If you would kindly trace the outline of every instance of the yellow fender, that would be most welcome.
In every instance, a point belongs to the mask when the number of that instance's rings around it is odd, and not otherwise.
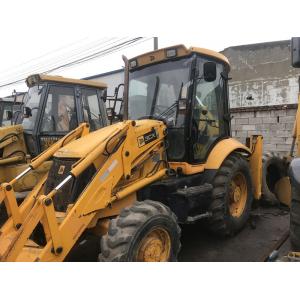
[[[232,138],[228,138],[218,142],[212,150],[209,155],[207,161],[205,165],[205,169],[215,169],[213,170],[219,169],[225,159],[234,151],[246,153],[249,157],[251,155],[251,151],[249,148],[238,141]]]
[[[254,199],[258,200],[261,198],[262,182],[262,163],[263,141],[263,136],[251,136],[250,139],[250,148],[249,148],[238,141],[232,138],[225,139],[221,141],[214,147],[209,156],[205,165],[205,169],[209,169],[218,170],[225,159],[233,152],[240,152],[244,153],[248,156],[249,160],[249,165],[253,186],[253,193]]]

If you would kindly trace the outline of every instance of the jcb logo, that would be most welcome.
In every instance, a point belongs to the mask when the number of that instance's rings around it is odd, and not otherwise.
[[[59,167],[58,174],[61,175],[64,173],[65,167],[66,166],[62,165]]]
[[[139,137],[138,138],[138,146],[141,147],[145,145],[145,140],[143,136]]]

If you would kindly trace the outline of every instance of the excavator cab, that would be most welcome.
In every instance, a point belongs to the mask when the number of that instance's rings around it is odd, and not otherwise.
[[[26,95],[26,93],[18,93],[14,92],[12,96],[8,97],[4,97],[0,99],[0,127],[8,126],[11,125],[15,124],[15,123],[18,118],[18,116],[21,111],[21,107],[24,99]]]
[[[176,46],[150,55],[153,63],[146,66],[139,63],[148,56],[129,61],[128,119],[157,119],[162,120],[168,125],[168,161],[183,162],[191,164],[205,163],[211,148],[222,139],[230,136],[230,124],[228,98],[227,96],[229,64],[226,58],[220,55],[216,57],[209,56],[209,52],[193,49],[189,51],[183,46]]]
[[[68,80],[62,77],[39,75],[31,75],[26,81],[29,88],[23,107],[23,112],[19,117],[18,124],[22,124],[24,131],[24,136],[28,151],[32,158],[36,156],[75,128],[81,123],[86,122],[90,124],[91,132],[107,125],[107,121],[106,112],[104,104],[104,98],[106,86],[100,83],[78,80]]]
[[[89,123],[89,131],[94,131],[108,125],[108,120],[104,102],[106,101],[106,84],[99,82],[38,74],[28,76],[26,82],[29,89],[23,101],[22,108],[18,112],[14,125],[0,128],[0,182],[4,182],[9,181],[25,169],[30,161],[78,126],[82,123]],[[39,170],[34,171],[24,178],[23,182],[18,182],[15,186],[15,190],[19,192],[27,191],[35,185],[39,180],[49,169],[51,162],[50,160],[41,166]]]

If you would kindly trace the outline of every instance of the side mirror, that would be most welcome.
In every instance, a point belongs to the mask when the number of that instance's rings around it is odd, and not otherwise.
[[[6,120],[12,120],[13,116],[13,115],[12,111],[6,111]]]
[[[116,86],[116,91],[115,89],[117,99],[123,99],[124,88],[124,84],[119,84],[117,88]]]
[[[291,40],[291,54],[292,66],[295,68],[300,68],[300,37],[293,37]]]
[[[109,120],[113,119],[114,115],[114,111],[113,108],[106,108],[107,114]]]
[[[23,107],[23,116],[24,118],[28,118],[32,116],[32,111],[30,107],[25,107],[27,106]]]
[[[216,63],[212,62],[208,62],[204,63],[204,80],[207,82],[211,82],[216,80],[217,74],[216,67]]]

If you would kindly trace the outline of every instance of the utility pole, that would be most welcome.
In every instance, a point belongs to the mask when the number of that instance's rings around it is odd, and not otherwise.
[[[154,50],[157,50],[158,48],[158,37],[154,37]]]

